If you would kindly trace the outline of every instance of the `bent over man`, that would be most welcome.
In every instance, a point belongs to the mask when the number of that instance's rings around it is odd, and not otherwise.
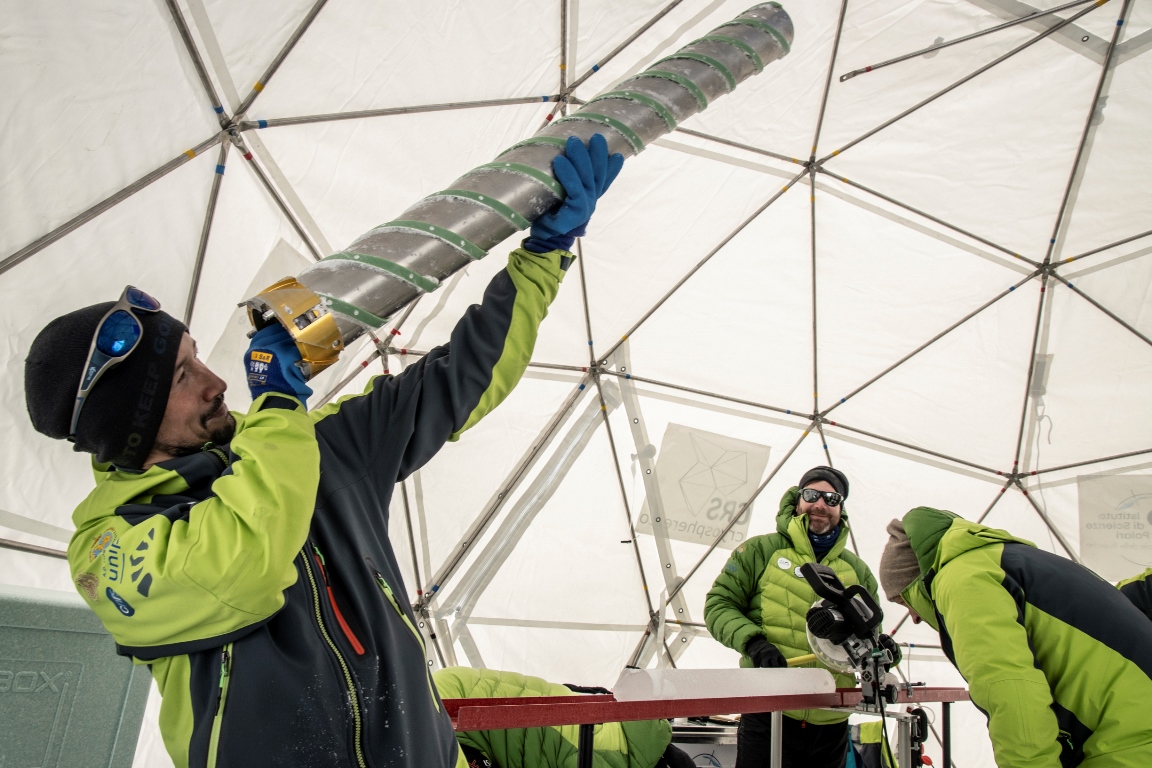
[[[950,512],[921,507],[888,524],[889,540],[881,561],[880,578],[888,598],[907,606],[914,621],[924,620],[940,632],[942,649],[968,682],[971,701],[986,714],[997,765],[1036,768],[1132,768],[1152,766],[1152,722],[1147,709],[1152,697],[1152,624],[1117,589],[1091,571],[1000,530],[973,523]]]
[[[36,338],[26,362],[26,398],[33,425],[49,437],[70,439],[78,450],[92,453],[96,487],[75,511],[69,561],[77,587],[114,637],[119,652],[149,666],[163,697],[159,726],[176,766],[323,766],[452,768],[464,761],[425,662],[424,648],[387,533],[392,488],[502,401],[526,369],[540,324],[573,257],[568,250],[623,163],[621,155],[609,157],[603,137],[594,137],[588,148],[573,138],[553,165],[569,196],[558,210],[543,217],[486,289],[482,305],[469,308],[446,343],[397,376],[376,376],[364,392],[307,413],[308,388],[295,365],[300,353],[279,325],[260,330],[245,357],[254,403],[245,415],[225,408],[225,384],[200,361],[186,328],[145,294],[129,286],[118,302],[93,305],[55,319]]]
[[[812,654],[807,640],[805,615],[818,597],[799,571],[802,564],[816,561],[833,568],[845,586],[860,584],[876,596],[877,582],[865,563],[845,548],[849,538],[848,518],[843,506],[849,490],[848,478],[836,469],[820,466],[805,472],[798,486],[790,488],[780,501],[776,533],[753,537],[735,549],[705,600],[705,621],[714,639],[742,653],[740,667],[786,667],[788,659]],[[785,768],[842,768],[845,764],[849,742],[848,715],[824,710],[785,711],[783,721],[783,764]],[[768,765],[771,745],[770,713],[743,714],[738,731],[737,768],[757,768]],[[835,674],[838,686],[853,687],[856,681],[852,675]],[[895,658],[899,659],[898,647],[887,640]],[[821,666],[817,661],[801,666]]]

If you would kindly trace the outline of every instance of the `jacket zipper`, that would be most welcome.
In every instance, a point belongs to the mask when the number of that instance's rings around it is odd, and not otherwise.
[[[360,768],[368,768],[363,754],[361,742],[362,725],[361,714],[356,691],[349,667],[333,640],[327,629],[322,616],[320,594],[315,576],[307,555],[307,550],[302,550],[302,559],[313,597],[314,613],[321,633],[326,643],[338,661],[344,676],[353,716],[355,737],[354,742],[357,763]]]
[[[397,613],[412,633],[421,649],[422,656],[426,659],[427,655],[426,647],[422,636],[399,605],[390,586],[379,571],[374,571],[375,576],[378,584]],[[432,700],[438,713],[440,710],[439,699],[436,693],[430,670],[425,662],[426,676]]]
[[[220,678],[208,751],[207,768],[215,768],[217,760],[221,727],[230,682],[233,644],[229,643],[222,648],[221,659]]]
[[[355,635],[342,614],[337,603],[331,586],[327,578],[324,558],[317,546],[312,544],[316,562],[319,567],[321,576],[324,583],[333,612],[340,628],[356,654],[360,656],[364,656],[365,650],[362,644]]]

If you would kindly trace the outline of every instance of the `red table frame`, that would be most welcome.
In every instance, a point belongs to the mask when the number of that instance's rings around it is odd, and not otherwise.
[[[457,731],[494,730],[548,726],[571,725],[590,726],[581,730],[581,754],[591,743],[591,725],[603,723],[681,717],[693,717],[737,713],[764,712],[815,708],[854,707],[863,700],[859,688],[839,688],[834,693],[796,695],[636,701],[617,701],[613,695],[577,695],[569,696],[469,699],[444,699],[443,703]],[[898,704],[944,703],[943,732],[944,767],[950,764],[950,703],[970,700],[965,688],[919,687],[900,691]]]

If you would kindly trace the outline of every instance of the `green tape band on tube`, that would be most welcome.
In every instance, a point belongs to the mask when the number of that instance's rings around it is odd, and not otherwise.
[[[386,320],[352,304],[326,294],[317,294],[329,310],[346,316],[355,321],[369,326],[374,329],[378,329],[385,324]]]
[[[438,289],[439,283],[397,263],[369,254],[350,252],[341,252],[328,256],[325,260],[336,260],[357,261],[389,273],[426,293],[432,292]]]
[[[722,25],[717,29],[729,26],[744,25],[753,27],[772,35],[780,44],[783,47],[785,54],[790,53],[790,46],[785,37],[777,30],[769,24],[760,20],[743,17],[739,17]]]
[[[745,54],[752,62],[757,75],[764,70],[764,65],[758,53],[750,46],[741,40],[731,37],[723,35],[707,35],[694,42],[703,42],[707,41],[724,43],[729,44],[737,48]]]
[[[428,197],[456,197],[468,199],[492,210],[510,222],[519,230],[525,230],[532,223],[509,206],[491,196],[468,190],[449,189],[435,193]]]
[[[527,165],[505,162],[494,162],[479,166],[479,168],[497,170],[525,175],[541,183],[562,199],[566,197],[563,186],[547,173]]]
[[[408,231],[436,238],[463,252],[474,260],[480,260],[486,256],[487,252],[465,238],[445,228],[423,222],[411,220],[394,220],[376,227],[374,231],[389,230]]]
[[[708,104],[707,98],[701,89],[693,82],[687,78],[677,73],[660,70],[648,70],[637,75],[629,81],[646,77],[654,77],[668,80],[682,86],[692,94],[696,100],[700,109],[703,110],[707,108]]]
[[[564,138],[549,136],[535,136],[519,142],[500,153],[497,157],[500,157],[507,153],[524,146],[537,145],[551,145],[559,147],[563,149],[566,145],[566,139]]]
[[[645,146],[641,138],[632,129],[622,122],[609,116],[582,110],[572,115],[555,121],[553,125],[576,121],[588,121],[607,126],[621,134],[632,146],[637,153],[642,152]]]
[[[730,70],[717,60],[711,57],[694,52],[680,51],[655,63],[658,64],[677,59],[688,59],[700,62],[708,66],[718,72],[723,78],[728,86],[728,92],[732,92],[736,88],[737,84],[736,78]]]
[[[655,111],[665,123],[670,131],[675,130],[677,125],[674,115],[667,107],[655,99],[645,94],[634,91],[622,90],[624,91],[612,91],[598,96],[585,104],[586,106],[606,99],[619,99],[632,101],[647,106]]]

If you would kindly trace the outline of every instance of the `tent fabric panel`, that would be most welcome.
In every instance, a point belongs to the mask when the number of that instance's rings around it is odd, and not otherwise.
[[[164,6],[153,4],[142,10],[103,0],[53,12],[45,7],[7,1],[2,12],[5,44],[0,52],[0,65],[7,74],[5,90],[6,116],[0,146],[0,162],[6,170],[0,185],[0,204],[5,212],[5,225],[0,233],[0,254],[7,256],[205,140],[219,130],[193,68]]]

